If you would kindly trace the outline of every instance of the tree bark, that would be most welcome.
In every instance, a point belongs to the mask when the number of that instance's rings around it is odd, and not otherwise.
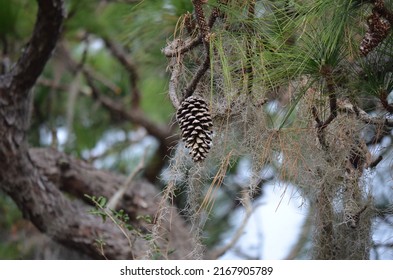
[[[106,258],[115,259],[144,258],[148,249],[148,241],[138,235],[133,236],[133,243],[131,249],[127,240],[117,226],[108,222],[103,223],[101,218],[88,214],[85,207],[77,200],[70,200],[62,193],[61,189],[73,194],[78,197],[84,194],[104,195],[110,197],[125,179],[95,170],[86,164],[72,159],[53,150],[32,150],[29,154],[29,148],[26,138],[29,127],[31,100],[31,90],[54,49],[59,38],[64,17],[63,0],[37,0],[38,6],[37,19],[32,36],[23,53],[11,71],[0,76],[0,189],[13,199],[25,218],[30,220],[38,229],[60,243],[78,250],[94,258],[104,258],[102,251],[97,246],[96,239],[102,239],[105,243],[103,250]],[[156,202],[153,198],[159,193],[152,186],[144,182],[135,185],[128,197],[128,204],[124,206],[133,214],[145,213],[153,215],[157,210]],[[182,246],[176,243],[179,234],[172,231],[170,235],[171,245],[177,246],[175,253],[163,257],[174,258],[185,258],[187,244]],[[184,233],[182,242],[186,244],[186,225],[179,223],[178,231]]]
[[[47,148],[31,148],[29,152],[31,159],[41,174],[62,191],[81,199],[85,198],[85,194],[92,196],[103,196],[109,199],[116,193],[118,189],[124,186],[126,179],[124,176],[106,171],[96,169],[89,164],[53,149]],[[119,202],[117,209],[123,209],[130,217],[130,223],[134,228],[138,228],[147,233],[151,232],[153,224],[147,223],[140,219],[135,218],[139,216],[148,216],[154,219],[160,210],[159,207],[162,199],[159,192],[156,187],[146,180],[139,179],[132,182],[123,197]],[[193,250],[193,246],[191,240],[190,228],[179,214],[176,207],[166,204],[168,216],[172,219],[165,224],[161,230],[159,239],[157,244],[160,248],[163,257],[173,259],[185,259],[189,253]],[[144,251],[137,254],[142,255],[147,252]],[[169,256],[164,252],[172,252]],[[92,201],[86,200],[87,204]]]

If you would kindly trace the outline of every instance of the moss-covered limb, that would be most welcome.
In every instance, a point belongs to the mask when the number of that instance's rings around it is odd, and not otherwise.
[[[316,230],[314,238],[314,242],[313,259],[332,260],[336,259],[336,247],[334,225],[334,211],[332,203],[332,193],[330,187],[328,183],[323,183],[319,188],[315,201],[315,224]]]

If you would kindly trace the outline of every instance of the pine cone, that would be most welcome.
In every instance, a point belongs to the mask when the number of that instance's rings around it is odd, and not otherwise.
[[[360,44],[360,50],[361,54],[365,56],[381,43],[388,35],[391,28],[391,26],[388,20],[375,11],[369,16],[367,21],[368,29],[362,40]]]
[[[190,150],[190,154],[195,162],[202,161],[206,156],[210,148],[212,137],[212,120],[206,102],[202,98],[198,97],[190,96],[182,102],[177,112],[177,117],[182,133],[182,139],[186,144],[185,146]]]

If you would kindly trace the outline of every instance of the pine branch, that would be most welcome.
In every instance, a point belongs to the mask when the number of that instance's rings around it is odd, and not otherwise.
[[[386,111],[392,114],[393,112],[393,105],[389,104],[389,102],[387,100],[388,96],[388,92],[386,90],[382,89],[379,94],[379,98],[382,105]]]
[[[141,96],[139,88],[139,77],[137,67],[134,63],[130,58],[126,50],[119,44],[108,38],[103,38],[105,43],[105,44],[112,54],[127,71],[129,73],[129,77],[131,89],[131,104],[133,108],[139,107],[140,100]]]
[[[327,119],[323,122],[319,122],[317,125],[317,129],[320,131],[325,129],[337,116],[337,99],[335,91],[335,86],[332,74],[332,68],[326,65],[321,67],[321,73],[322,75],[325,79],[328,93],[330,112],[330,114]]]
[[[205,56],[204,60],[200,66],[192,79],[184,90],[183,89],[182,95],[183,99],[185,99],[193,94],[195,90],[197,85],[210,66],[210,44],[206,41],[204,45],[205,46],[204,51],[205,49]]]
[[[254,29],[251,25],[251,27],[249,27],[249,33],[247,37],[248,37],[246,41],[246,53],[247,63],[245,68],[245,72],[248,76],[247,83],[247,92],[248,94],[252,94],[253,83],[254,77],[253,67],[252,63],[253,49],[252,39],[254,35]],[[249,3],[248,14],[249,20],[251,24],[252,25],[255,18],[255,0],[251,0],[250,5]]]
[[[196,47],[203,43],[203,38],[202,34],[199,34],[198,37],[194,38],[189,38],[184,41],[182,41],[182,44],[178,43],[174,44],[176,45],[170,44],[167,46],[162,50],[163,54],[167,57],[174,57],[179,55],[184,54],[190,51]],[[222,14],[219,8],[215,7],[211,13],[209,18],[208,21],[207,25],[209,29],[212,29],[215,23],[217,18]],[[224,5],[228,2],[225,0],[221,2]]]
[[[173,138],[170,142],[169,138],[172,136],[172,132],[170,128],[166,126],[164,127],[158,125],[153,122],[138,108],[134,108],[131,110],[128,109],[121,103],[112,99],[104,94],[96,84],[96,80],[91,71],[87,70],[86,66],[83,66],[81,70],[84,75],[86,80],[92,91],[92,97],[98,101],[108,110],[112,113],[119,116],[125,120],[127,120],[137,125],[144,127],[149,134],[157,138],[160,142],[165,144],[165,146],[170,147],[173,145]],[[71,71],[76,71],[78,63],[73,59],[66,49],[63,48],[63,54],[67,57],[68,66]]]
[[[182,65],[183,61],[183,55],[180,54],[178,57],[173,57],[171,58],[170,67],[172,68],[171,72],[172,71],[169,83],[168,94],[173,105],[176,110],[180,107],[180,102],[178,98],[176,93],[178,86],[179,82],[179,78],[181,74]],[[177,41],[175,42],[179,42],[181,41]]]

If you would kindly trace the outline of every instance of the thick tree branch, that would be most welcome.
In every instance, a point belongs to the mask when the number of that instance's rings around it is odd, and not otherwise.
[[[39,6],[36,23],[34,29],[33,34],[25,50],[22,54],[15,67],[11,71],[12,81],[13,87],[18,88],[22,92],[29,90],[35,83],[38,77],[41,73],[54,48],[59,37],[64,16],[63,4],[63,0],[37,0]]]
[[[85,199],[85,194],[110,198],[124,185],[127,180],[124,176],[101,170],[97,170],[87,163],[80,160],[75,159],[56,150],[50,149],[30,149],[29,153],[34,164],[45,177],[58,188],[78,198]],[[142,228],[147,233],[150,231],[153,225],[137,219],[138,216],[146,216],[154,217],[159,210],[161,198],[159,192],[153,185],[146,181],[142,180],[134,180],[119,202],[117,209],[123,209],[130,215],[130,223],[136,228]],[[190,238],[190,231],[183,219],[179,216],[175,207],[167,205],[170,212],[171,219],[163,228],[166,241],[162,240],[158,242],[164,258],[179,259],[185,259],[192,250],[192,245],[188,241]],[[115,244],[112,244],[113,251],[122,250],[118,246],[130,247],[118,241],[121,239],[111,238]],[[143,257],[146,251],[146,247],[139,246],[143,251],[134,250],[133,253],[136,257]],[[126,257],[121,254],[116,258],[120,259]],[[164,255],[168,251],[174,251],[170,255]],[[114,228],[116,226],[104,224],[108,227]],[[103,224],[100,220],[96,226]],[[106,249],[104,254],[108,257]],[[91,203],[91,201],[86,200],[86,202]],[[147,244],[141,242],[144,246]]]

